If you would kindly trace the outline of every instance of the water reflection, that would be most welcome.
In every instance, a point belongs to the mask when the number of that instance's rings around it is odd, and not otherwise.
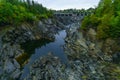
[[[30,64],[31,66],[33,62],[37,59],[44,55],[46,55],[50,52],[51,52],[56,56],[58,56],[63,63],[67,64],[67,57],[64,53],[64,50],[62,46],[65,44],[64,38],[66,37],[66,32],[67,31],[63,30],[61,31],[57,34],[55,36],[55,40],[51,42],[52,41],[41,40],[43,41],[32,41],[28,42],[22,46],[25,50],[27,53],[32,54],[30,57],[29,63],[25,65],[24,70],[22,77],[22,78],[26,76],[27,76],[28,73],[29,75],[29,70]]]
[[[53,42],[55,41],[53,40],[45,39],[41,39],[39,40],[29,41],[25,43],[21,44],[21,48],[24,49],[26,53],[31,54],[35,53],[35,49],[37,48],[41,48],[42,46],[46,46],[48,43]]]
[[[46,45],[51,42],[54,42],[54,38],[53,40],[46,39],[42,39],[40,40],[28,41],[28,42],[21,44],[21,48],[26,52],[21,54],[23,55],[21,55],[17,57],[16,58],[17,62],[22,66],[24,66],[24,65],[31,56],[34,52],[35,54],[35,49],[38,48],[39,48]]]

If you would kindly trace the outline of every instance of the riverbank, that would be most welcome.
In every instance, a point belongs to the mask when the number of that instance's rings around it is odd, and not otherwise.
[[[112,80],[114,79],[119,80],[120,70],[119,64],[114,63],[112,55],[106,54],[104,54],[109,52],[109,51],[108,47],[109,46],[109,47],[111,46],[107,44],[109,43],[104,43],[104,45],[108,45],[106,46],[101,46],[101,44],[103,45],[103,44],[103,43],[99,42],[95,39],[95,33],[94,29],[91,29],[87,32],[85,33],[88,34],[89,32],[89,36],[85,36],[82,31],[79,31],[79,24],[72,24],[69,29],[68,27],[66,31],[67,33],[67,35],[65,39],[66,42],[64,46],[64,53],[67,55],[68,61],[67,65],[61,62],[59,57],[54,55],[50,52],[48,55],[41,57],[34,62],[30,68],[30,74],[24,79],[29,80],[33,80],[33,79],[37,80],[39,79],[50,80],[71,80],[108,80]],[[103,52],[102,53],[102,48],[104,47],[105,51]],[[114,42],[112,41],[110,44],[112,44]],[[90,38],[92,39],[87,39]],[[111,40],[106,40],[109,41]]]
[[[53,19],[44,19],[42,20],[38,22],[33,25],[27,24],[28,23],[24,24],[23,24],[17,27],[14,27],[10,29],[4,31],[4,28],[3,30],[4,34],[1,34],[1,38],[0,38],[1,43],[0,56],[0,79],[3,80],[7,79],[7,80],[11,78],[12,79],[19,79],[19,78],[22,73],[22,65],[23,67],[25,63],[26,64],[29,60],[28,58],[28,60],[24,59],[28,57],[25,55],[30,53],[26,53],[21,47],[21,44],[24,43],[28,42],[29,41],[35,40],[39,40],[43,38],[46,39],[50,40],[54,40],[54,33],[55,35],[58,31],[63,29],[64,27],[64,25],[58,21]],[[22,62],[22,64],[20,63],[18,62]]]
[[[37,24],[40,26],[23,26],[10,30],[7,31],[6,34],[1,37],[3,42],[3,43],[0,54],[0,78],[1,80],[10,79],[10,78],[16,80],[16,79],[21,80],[37,80],[41,79],[48,80],[96,80],[119,80],[120,78],[120,74],[119,45],[115,40],[109,39],[98,41],[96,38],[96,32],[95,30],[91,28],[85,32],[79,29],[81,24],[79,23],[75,23],[70,25],[66,27],[65,26],[61,27],[62,26],[59,22],[57,23],[47,20],[43,21],[41,21]],[[53,46],[49,45],[49,43],[46,44],[46,48],[49,48],[51,50],[50,52],[46,52],[46,55],[42,55],[42,56],[38,55],[39,53],[44,54],[43,51],[38,48],[39,45],[37,45],[37,49],[35,54],[34,55],[30,62],[30,57],[28,58],[27,54],[23,48],[22,50],[21,44],[26,45],[32,44],[33,46],[37,44],[33,42],[33,45],[30,41],[30,43],[28,41],[32,40],[31,41],[38,40],[42,38],[44,38],[51,41],[51,43],[53,39]],[[67,60],[59,57],[63,55],[61,54],[65,54],[67,58]],[[29,67],[25,67],[24,70],[27,70],[23,72],[23,68],[27,63]],[[64,29],[66,30],[63,30],[63,34],[66,31],[65,35],[58,32]],[[30,50],[26,48],[31,54],[32,46],[30,46]],[[59,47],[63,48],[63,50],[58,50]],[[59,40],[62,40],[62,46],[61,44]],[[54,34],[59,33],[58,36]],[[30,74],[26,75],[26,72]],[[56,42],[54,46],[54,42],[54,41]],[[29,43],[30,44],[25,44],[28,42]],[[35,49],[34,46],[33,49]],[[47,51],[46,49],[44,50]],[[57,54],[59,55],[54,55]]]
[[[115,80],[113,79],[118,80],[120,79],[120,64],[119,47],[120,49],[119,41],[117,40],[111,39],[101,40],[97,40],[96,36],[96,32],[95,30],[91,28],[86,31],[80,30],[79,28],[74,31],[74,32],[70,30],[67,31],[68,34],[65,40],[66,42],[65,49],[65,53],[67,54],[70,64],[74,70],[74,71],[76,74],[73,80],[74,80],[76,76],[79,76],[79,78],[75,80]]]

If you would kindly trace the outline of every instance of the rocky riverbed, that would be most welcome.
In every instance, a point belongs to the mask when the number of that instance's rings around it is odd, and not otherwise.
[[[0,46],[0,80],[6,80],[15,79],[15,80],[20,78],[20,76],[22,73],[22,68],[24,65],[25,64],[29,61],[29,59],[27,60],[23,60],[27,58],[25,51],[21,48],[21,44],[26,42],[28,41],[35,40],[39,40],[43,38],[50,40],[54,40],[54,33],[55,35],[58,31],[63,29],[64,27],[64,25],[58,21],[53,19],[48,19],[46,20],[42,20],[33,24],[31,24],[25,23],[20,26],[16,27],[9,28],[9,26],[7,30],[2,29],[4,30],[3,31],[1,31],[5,33],[1,33],[0,38],[0,43],[1,41]],[[18,63],[21,62],[22,62],[22,64]]]
[[[79,29],[79,25],[74,24],[70,26],[72,27],[68,29],[67,30],[67,37],[65,39],[66,43],[64,46],[65,55],[66,53],[68,58],[68,63],[66,64],[62,63],[59,58],[51,53],[51,52],[46,56],[41,57],[38,59],[31,65],[30,70],[30,74],[25,78],[23,79],[28,80],[119,80],[120,78],[120,68],[119,64],[115,64],[113,60],[113,56],[109,54],[107,54],[109,51],[106,46],[104,47],[105,51],[102,52],[102,49],[103,50],[101,45],[105,45],[109,45],[114,43],[114,40],[107,40],[107,43],[102,44],[100,41],[100,43],[96,41],[96,43],[93,42],[93,39],[95,42],[95,38],[96,32],[92,29],[91,29],[86,33],[89,33],[89,37],[86,38],[82,33],[83,32],[79,32],[78,27]],[[108,41],[110,41],[112,42],[108,44]],[[91,38],[91,40],[90,40],[87,38]],[[117,45],[116,46],[117,48]]]
[[[54,53],[50,52],[46,55],[40,57],[34,61],[30,67],[30,73],[26,76],[22,77],[23,71],[23,66],[30,61],[28,60],[30,59],[23,61],[25,60],[22,59],[27,57],[25,51],[22,49],[20,44],[26,42],[30,40],[38,40],[42,38],[46,38],[50,40],[54,40],[54,34],[63,29],[65,27],[60,27],[63,26],[62,23],[48,19],[49,20],[44,20],[39,22],[36,26],[25,24],[19,27],[17,27],[11,30],[8,30],[1,38],[2,43],[0,51],[0,80],[120,80],[120,56],[119,52],[120,48],[119,44],[120,45],[119,41],[118,41],[111,39],[102,40],[102,41],[96,39],[96,31],[92,28],[86,31],[79,30],[80,26],[80,24],[79,23],[70,25],[66,30],[67,35],[65,39],[65,45],[63,46],[64,50],[64,52],[67,56],[68,60],[67,63],[63,63],[58,56],[55,56]],[[20,64],[19,62],[20,61],[24,64]]]
[[[101,41],[96,39],[96,31],[93,29],[92,28],[85,32],[81,31],[83,30],[77,29],[80,27],[75,28],[75,25],[72,30],[72,32],[70,28],[67,32],[68,35],[67,36],[65,40],[66,42],[66,44],[64,48],[69,60],[70,64],[73,69],[71,70],[75,70],[77,73],[74,74],[79,76],[79,78],[75,79],[75,78],[72,80],[120,80],[120,60],[118,60],[119,55],[120,54],[115,52],[119,52],[120,47],[119,40],[118,42],[115,40],[111,39],[101,40]],[[115,62],[115,59],[117,61]],[[118,64],[114,64],[116,63],[117,63]]]

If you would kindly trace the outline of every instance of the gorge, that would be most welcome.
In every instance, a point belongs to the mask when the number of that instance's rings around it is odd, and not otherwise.
[[[120,42],[119,29],[120,31],[119,20],[120,20],[119,13],[120,9],[116,7],[118,2],[111,2],[105,0],[101,0],[101,1],[98,7],[94,9],[91,8],[87,10],[81,9],[82,10],[71,9],[54,11],[56,10],[49,10],[39,4],[29,0],[25,1],[21,1],[17,0],[13,1],[5,0],[0,0],[0,38],[0,80],[120,80]],[[112,5],[112,10],[109,10],[109,4]],[[110,16],[108,12],[112,14]],[[115,10],[116,8],[117,12]]]

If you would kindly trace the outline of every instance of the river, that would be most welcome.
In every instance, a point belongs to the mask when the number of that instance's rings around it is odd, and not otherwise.
[[[28,51],[25,52],[28,52],[33,55],[30,55],[29,62],[24,66],[23,73],[21,76],[21,78],[23,78],[27,76],[30,72],[29,70],[30,66],[34,63],[33,62],[41,57],[47,55],[49,52],[54,53],[52,54],[60,58],[61,62],[67,64],[68,66],[68,61],[67,57],[64,52],[63,46],[65,45],[65,39],[67,35],[66,29],[67,30],[73,31],[72,32],[72,33],[76,31],[76,30],[79,26],[79,23],[75,24],[77,23],[72,23],[74,24],[71,24],[65,27],[65,30],[63,30],[59,31],[56,35],[55,33],[55,40],[53,41],[46,40],[36,41],[38,42],[34,41],[31,41],[27,43],[23,44],[27,46],[23,46],[26,48],[24,49]]]
[[[31,52],[33,52],[31,56],[30,57],[28,64],[27,63],[24,67],[23,73],[21,77],[22,78],[26,77],[30,72],[29,69],[32,64],[34,61],[42,56],[47,55],[49,52],[54,53],[52,54],[60,58],[61,62],[65,63],[66,65],[67,61],[67,57],[64,53],[63,44],[64,46],[65,42],[64,40],[67,34],[66,35],[66,30],[61,30],[63,31],[59,31],[56,35],[55,33],[55,40],[51,42],[47,41],[44,41],[43,44],[38,47],[34,48],[33,48]],[[37,44],[36,42],[35,44]]]

